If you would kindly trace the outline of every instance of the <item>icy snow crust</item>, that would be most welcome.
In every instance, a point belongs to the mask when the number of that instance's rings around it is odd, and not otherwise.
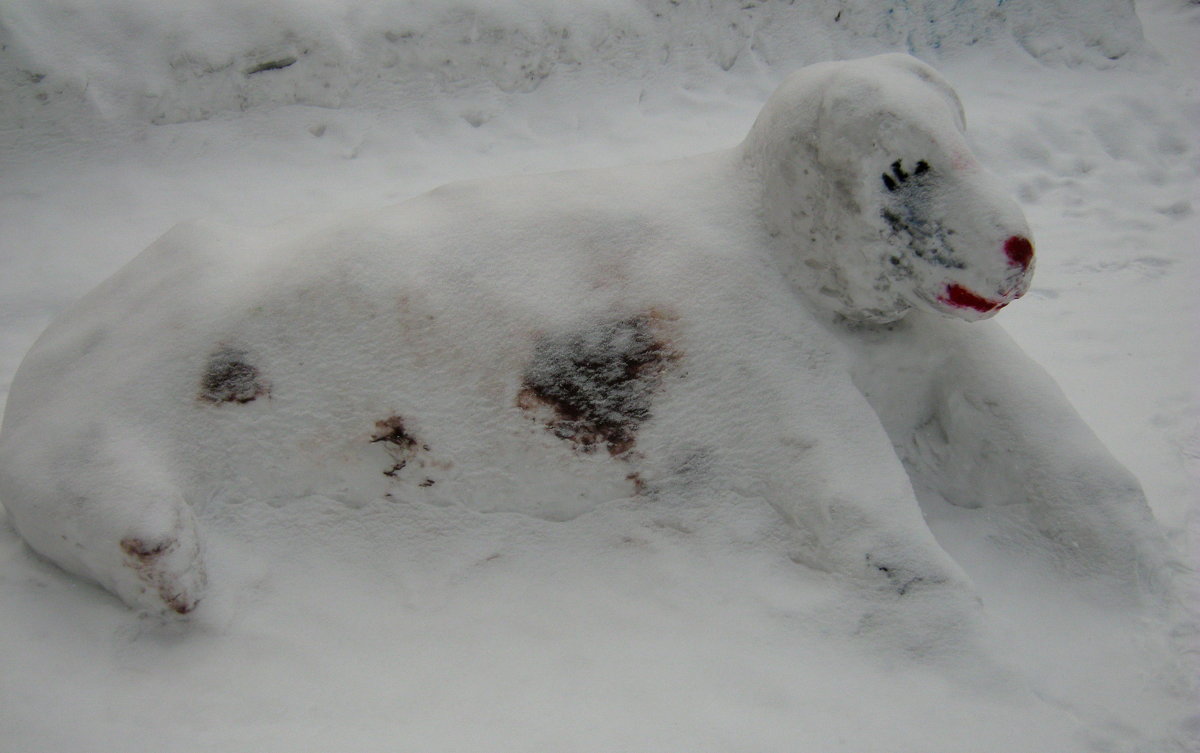
[[[208,300],[175,295],[164,308],[186,322],[164,356],[100,357],[124,337],[160,343],[172,317],[122,311],[120,327],[102,326],[104,305],[46,334],[84,347],[100,369],[128,375],[113,409],[161,431],[109,442],[84,430],[69,406],[22,399],[73,377],[19,377],[12,401],[50,418],[65,446],[86,447],[94,474],[53,477],[92,495],[127,483],[116,463],[141,456],[141,485],[200,488],[231,466],[247,471],[193,504],[210,566],[208,595],[184,626],[138,616],[30,553],[11,532],[0,537],[4,675],[0,675],[0,750],[116,750],[139,744],[179,750],[496,749],[883,750],[1191,750],[1196,734],[1189,656],[1195,622],[1174,612],[1156,560],[1179,544],[1195,487],[1171,452],[1194,456],[1193,352],[1162,326],[1194,306],[1195,262],[1170,250],[1191,243],[1196,149],[1187,135],[1195,97],[1156,73],[1052,70],[1030,62],[1004,38],[945,63],[968,101],[975,149],[1007,190],[978,173],[1007,227],[1015,192],[1039,230],[1039,283],[1002,317],[1024,347],[1049,366],[1101,433],[1138,471],[1171,540],[1150,553],[1136,482],[1115,463],[1045,375],[991,322],[953,322],[935,311],[949,281],[933,275],[889,276],[881,291],[851,273],[888,260],[884,243],[846,270],[815,254],[796,265],[771,238],[808,226],[781,201],[752,224],[729,198],[762,174],[730,152],[647,168],[466,184],[417,201],[444,207],[398,228],[392,209],[246,229],[305,210],[374,206],[462,175],[658,158],[725,146],[745,130],[787,63],[749,44],[722,74],[715,24],[688,61],[676,46],[647,79],[632,84],[598,60],[547,76],[528,94],[485,80],[387,109],[254,108],[288,99],[299,64],[244,75],[263,95],[227,109],[194,94],[201,117],[248,106],[245,118],[145,129],[149,114],[92,82],[83,101],[61,88],[42,105],[5,95],[4,122],[39,126],[6,132],[3,215],[4,371],[10,374],[44,321],[180,216],[215,215],[238,225],[188,224],[162,238],[128,286],[206,292]],[[570,228],[594,227],[592,252],[516,269],[462,254],[380,274],[372,249],[402,234],[442,233],[494,248],[520,227],[470,226],[445,207],[531,218],[574,207]],[[845,547],[830,547],[837,516],[799,521],[758,478],[805,456],[826,469],[810,478],[854,491],[905,489],[902,502]],[[264,405],[281,417],[316,393],[295,388],[310,377],[361,400],[323,418],[353,426],[358,461],[254,446]],[[488,399],[465,404],[455,388],[468,380],[477,396],[502,395],[507,411],[485,425],[432,437],[418,414],[368,405],[380,378],[414,367],[429,376],[424,407],[475,422]],[[335,365],[271,359],[291,346],[229,340],[231,330],[267,343],[272,316],[299,338],[338,335],[326,322],[365,319],[353,336],[387,344]],[[882,213],[919,156],[875,154],[855,164],[874,242],[901,236]],[[199,549],[121,534],[120,558],[168,573]],[[181,388],[189,417],[246,424],[242,435],[160,420],[166,413],[141,398]],[[510,472],[477,478],[436,455],[449,445]],[[858,405],[856,417],[829,403],[792,410],[778,396],[821,391]],[[1188,12],[1155,8],[1159,39],[1186,39]],[[845,430],[837,460],[806,445],[811,428]],[[174,450],[192,434],[235,438],[180,463]],[[984,266],[956,284],[990,298],[1007,286]],[[1140,40],[1127,8],[1114,3],[1096,23]],[[908,44],[885,35],[845,40],[844,55]],[[658,239],[625,260],[596,252],[632,237]],[[124,71],[134,89],[162,60],[156,53]],[[485,447],[479,432],[515,430],[521,443]],[[50,38],[23,30],[21,43],[52,60]],[[325,264],[346,274],[315,287],[304,275]],[[151,471],[162,459],[197,471],[191,479]],[[399,328],[423,345],[405,355],[390,347]],[[1039,30],[1067,40],[1078,28],[1060,18]],[[988,244],[1002,274],[1014,271],[1000,239]],[[914,581],[902,567],[936,568],[947,579]],[[1079,44],[1057,62],[1107,59]],[[49,77],[19,83],[20,97],[47,92]],[[757,233],[758,264],[732,251]],[[842,375],[796,387],[795,371]],[[253,247],[274,280],[249,274]],[[215,276],[206,256],[248,273]],[[577,397],[603,386],[605,397],[580,410]],[[883,544],[904,561],[865,560]],[[187,523],[137,516],[158,531]],[[143,49],[153,35],[130,36],[122,50]],[[487,57],[486,33],[462,49]],[[646,264],[655,245],[675,265]],[[498,337],[525,345],[496,356]],[[130,6],[143,25],[160,11]],[[295,495],[255,494],[280,482]],[[789,442],[757,455],[769,435]],[[223,31],[207,44],[240,47]],[[334,5],[295,6],[338,17]]]

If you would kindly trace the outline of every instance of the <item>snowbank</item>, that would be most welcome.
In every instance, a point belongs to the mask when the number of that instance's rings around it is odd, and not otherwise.
[[[274,3],[267,7],[252,0],[84,1],[13,0],[0,9],[0,93],[7,104],[0,113],[0,128],[70,118],[80,105],[106,119],[172,123],[205,119],[220,113],[274,104],[306,104],[324,107],[372,106],[402,111],[439,97],[469,97],[483,87],[510,94],[532,91],[553,76],[593,82],[607,78],[644,79],[668,70],[704,79],[738,68],[786,70],[819,61],[894,49],[934,59],[980,44],[1018,45],[1041,62],[1106,66],[1144,48],[1131,0],[1096,0],[1086,4],[1062,0],[930,0],[885,4],[867,0],[784,3],[657,0],[537,0],[375,3],[363,0]]]

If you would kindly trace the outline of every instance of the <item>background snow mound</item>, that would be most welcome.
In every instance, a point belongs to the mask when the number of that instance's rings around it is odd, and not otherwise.
[[[99,4],[83,0],[13,0],[0,9],[0,93],[9,104],[0,111],[0,127],[14,127],[44,118],[58,123],[80,109],[103,118],[167,123],[202,120],[219,113],[275,104],[305,104],[327,107],[373,104],[401,110],[434,97],[465,96],[482,87],[510,94],[532,91],[552,76],[648,77],[666,71],[710,78],[737,66],[791,68],[818,61],[895,49],[932,59],[982,43],[1017,43],[1036,59],[1052,63],[1106,65],[1142,48],[1142,32],[1130,0],[1093,0],[1087,4],[1060,0],[928,0],[890,4],[859,0],[813,0],[801,3],[640,0],[502,2],[413,0],[382,4],[359,0],[261,4],[252,0],[108,0]]]

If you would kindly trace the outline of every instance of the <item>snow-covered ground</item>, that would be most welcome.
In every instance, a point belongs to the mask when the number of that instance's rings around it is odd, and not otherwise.
[[[55,315],[178,221],[198,216],[260,226],[294,215],[385,205],[456,178],[657,160],[736,144],[777,81],[800,64],[894,49],[912,51],[937,64],[964,98],[973,148],[1022,203],[1039,244],[1033,291],[997,319],[1047,369],[1110,448],[1139,478],[1174,548],[1193,566],[1200,543],[1200,416],[1196,324],[1200,94],[1200,7],[1182,0],[1147,0],[1134,17],[1120,0],[1034,2],[814,3],[534,2],[327,2],[9,0],[0,14],[0,394],[38,333]],[[565,523],[448,507],[370,505],[356,510],[306,509],[304,500],[283,507],[232,507],[210,522],[213,592],[188,625],[158,623],[34,556],[5,524],[0,533],[0,751],[225,750],[1154,751],[1199,750],[1196,619],[1183,608],[1163,617],[1077,593],[1045,563],[1010,556],[988,514],[931,505],[925,512],[939,540],[981,588],[990,630],[986,647],[923,662],[862,640],[830,579],[793,562],[776,514],[754,505],[702,500],[685,509],[614,503]],[[1198,595],[1189,574],[1180,574],[1180,598],[1194,611]]]

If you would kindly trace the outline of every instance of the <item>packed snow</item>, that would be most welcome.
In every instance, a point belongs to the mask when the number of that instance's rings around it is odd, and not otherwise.
[[[67,502],[47,522],[17,503],[1,533],[0,750],[257,749],[607,750],[1182,751],[1196,750],[1195,512],[1198,449],[1194,321],[1198,9],[1181,2],[1031,3],[678,4],[663,2],[376,4],[125,3],[10,2],[0,12],[0,312],[0,386],[13,387],[4,450],[25,481],[85,497],[130,489],[129,458],[142,485],[204,491],[193,503],[209,569],[204,600],[182,621],[140,612],[33,553],[14,531],[73,519]],[[854,122],[817,132],[843,174],[868,171],[884,211],[866,214],[880,227],[820,227],[831,238],[923,238],[932,259],[954,260],[946,232],[914,233],[912,206],[957,219],[993,207],[994,224],[953,228],[957,237],[991,236],[992,261],[972,250],[964,277],[856,274],[892,256],[861,241],[850,267],[818,254],[793,267],[772,257],[773,239],[810,226],[779,201],[754,225],[754,136],[737,148],[772,91],[801,65],[895,50],[931,60],[964,99],[970,153],[995,174],[943,192],[921,183],[949,169],[922,153],[846,155],[873,115],[857,96]],[[642,421],[618,426],[554,410],[596,378],[560,368],[605,352],[635,364],[636,379],[606,399]],[[363,409],[365,454],[339,461],[302,417],[324,420],[311,385],[337,385],[336,419]],[[379,409],[378,379],[396,371],[428,381],[414,386],[454,430]],[[919,499],[868,519],[866,544],[837,523],[910,479]],[[12,377],[40,331],[160,235],[155,245],[52,327],[20,385]],[[829,505],[788,509],[780,490],[833,478]],[[995,313],[1028,287],[1025,227],[1006,195],[1016,196],[1037,241],[1037,273],[1027,294],[987,322],[956,322]],[[233,430],[293,431],[294,456]],[[103,430],[80,418],[107,389],[115,396]],[[880,131],[905,148],[932,142],[882,118]],[[403,324],[421,348],[388,352],[388,326]],[[449,180],[518,173],[530,176],[470,182],[387,208]],[[930,124],[947,105],[942,96],[898,120]],[[88,543],[47,553],[69,569]],[[800,299],[763,286],[782,270]],[[332,333],[315,360],[302,361],[303,344]],[[487,414],[494,391],[520,420]],[[186,385],[187,410],[169,406],[172,384]],[[836,396],[794,408],[774,396]],[[655,239],[652,248],[622,257],[631,237]],[[82,356],[89,368],[58,369],[54,359]],[[929,82],[887,88],[920,99]],[[155,554],[144,540],[127,544],[126,557]],[[402,316],[368,318],[385,298]],[[874,562],[885,538],[902,559]],[[604,166],[602,170],[542,177],[540,171]],[[774,188],[820,193],[780,177]],[[1158,522],[1147,521],[1135,476]],[[338,322],[367,322],[347,338]]]

